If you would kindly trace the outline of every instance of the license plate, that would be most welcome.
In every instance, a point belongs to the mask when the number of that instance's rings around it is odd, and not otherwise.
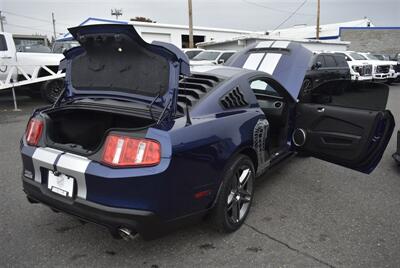
[[[74,185],[74,179],[63,174],[59,174],[55,175],[52,171],[49,171],[48,178],[48,187],[52,192],[56,193],[65,197],[70,197],[70,199],[73,195]]]

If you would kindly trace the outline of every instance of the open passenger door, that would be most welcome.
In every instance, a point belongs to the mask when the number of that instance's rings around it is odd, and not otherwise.
[[[372,172],[379,162],[389,141],[393,131],[395,124],[393,116],[390,111],[385,109],[388,95],[389,88],[385,85],[381,84],[374,84],[370,83],[354,88],[350,88],[341,94],[336,96],[322,97],[316,98],[321,102],[307,103],[296,103],[296,110],[295,125],[292,137],[292,143],[296,151],[301,151],[320,159],[356,170],[364,173],[368,173]]]

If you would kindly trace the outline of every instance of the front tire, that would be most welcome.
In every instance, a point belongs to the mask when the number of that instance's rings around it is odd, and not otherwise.
[[[247,217],[252,203],[254,191],[254,183],[255,175],[254,166],[250,158],[243,155],[239,155],[231,162],[224,173],[224,177],[222,187],[216,204],[212,213],[212,221],[218,231],[228,233],[233,232],[240,228]]]

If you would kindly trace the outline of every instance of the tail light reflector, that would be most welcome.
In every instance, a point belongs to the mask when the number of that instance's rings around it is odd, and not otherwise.
[[[106,140],[105,147],[102,160],[105,164],[118,167],[137,166],[151,166],[156,165],[160,163],[161,154],[160,143],[154,140],[135,138],[123,136],[115,135],[109,135]]]
[[[26,132],[26,140],[28,144],[33,146],[37,146],[38,143],[42,134],[44,124],[43,121],[40,120],[36,118],[32,118],[29,122]]]

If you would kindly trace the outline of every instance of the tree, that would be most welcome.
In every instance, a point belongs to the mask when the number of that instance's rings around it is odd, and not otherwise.
[[[131,18],[130,21],[137,21],[144,22],[155,23],[157,22],[152,20],[152,19],[140,16],[136,16],[135,18]]]

